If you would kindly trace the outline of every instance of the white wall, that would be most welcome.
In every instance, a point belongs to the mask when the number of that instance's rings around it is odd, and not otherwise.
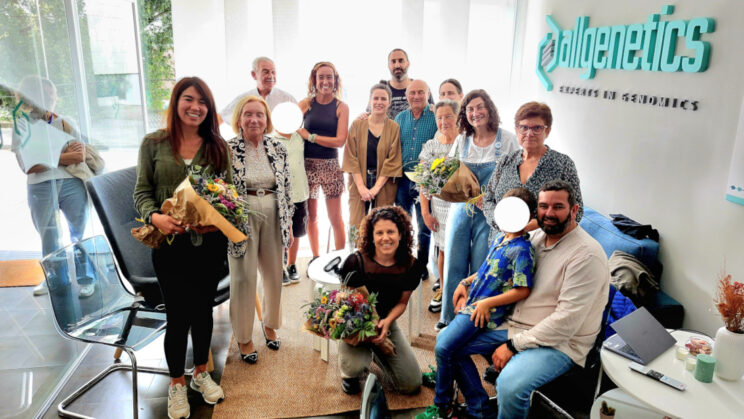
[[[663,21],[709,16],[716,20],[716,31],[702,37],[713,45],[709,68],[702,74],[607,70],[598,70],[594,80],[581,80],[582,69],[557,68],[550,76],[555,84],[695,99],[701,102],[697,112],[573,96],[545,91],[534,72],[538,44],[548,30],[544,15],[551,14],[564,29],[573,28],[576,16],[590,15],[590,26],[641,23],[670,2],[655,0],[598,1],[588,0],[523,0],[518,3],[517,37],[511,64],[507,58],[512,54],[503,42],[514,0],[469,0],[457,8],[439,0],[393,0],[355,5],[357,16],[333,16],[334,26],[314,30],[314,20],[306,17],[340,10],[344,3],[336,0],[323,9],[318,2],[291,0],[179,0],[173,2],[176,76],[200,75],[213,89],[219,107],[255,83],[250,77],[250,61],[257,55],[274,56],[278,70],[278,86],[300,97],[304,95],[307,73],[317,58],[335,61],[347,86],[353,115],[361,109],[369,84],[388,76],[384,55],[394,46],[406,47],[411,55],[411,76],[424,78],[435,88],[444,77],[458,77],[467,90],[482,87],[491,92],[507,129],[512,129],[514,112],[520,104],[533,99],[547,102],[554,111],[554,127],[547,144],[575,159],[579,172],[586,204],[605,214],[621,212],[641,222],[653,224],[661,233],[661,257],[665,267],[661,287],[685,305],[685,326],[711,333],[722,323],[711,307],[717,276],[725,259],[728,271],[738,280],[744,279],[744,207],[723,200],[744,86],[741,46],[744,2],[676,0],[674,13]],[[492,24],[481,23],[482,16],[493,16]],[[511,80],[510,89],[502,87],[506,78]],[[339,48],[350,42],[360,48]],[[307,58],[298,59],[298,47]]]
[[[537,44],[549,30],[544,16],[551,13],[563,29],[572,29],[577,16],[590,16],[590,27],[620,24],[645,23],[649,14],[659,12],[665,1],[636,0],[619,2],[582,0],[532,1],[522,7],[522,61],[517,63],[513,100],[517,103],[535,99],[548,103],[554,112],[554,126],[548,141],[550,146],[571,156],[577,164],[585,204],[603,213],[623,213],[641,222],[651,224],[661,232],[661,258],[664,265],[662,288],[685,306],[685,326],[712,334],[722,323],[712,305],[717,276],[725,260],[727,270],[739,281],[744,280],[744,207],[725,201],[724,194],[744,87],[744,57],[741,53],[743,3],[720,0],[701,1],[681,0],[674,2],[675,12],[662,21],[712,16],[716,22],[716,31],[702,36],[712,44],[709,69],[703,73],[671,73],[638,71],[598,70],[594,80],[582,80],[579,76],[584,70],[559,67],[549,75],[556,87],[552,92],[545,91],[535,73]],[[694,112],[561,94],[557,90],[562,83],[566,85],[697,99],[701,108]]]

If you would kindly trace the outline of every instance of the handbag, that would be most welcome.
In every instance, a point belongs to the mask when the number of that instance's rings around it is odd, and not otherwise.
[[[481,193],[481,187],[477,178],[469,168],[461,161],[459,166],[442,188],[439,194],[435,196],[445,201],[454,203],[465,202],[480,195]],[[459,148],[459,144],[451,148],[448,157],[453,157]]]

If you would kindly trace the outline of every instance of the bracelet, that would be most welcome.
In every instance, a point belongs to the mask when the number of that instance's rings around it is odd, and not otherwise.
[[[312,133],[314,134],[309,134],[308,139],[309,142],[314,143],[316,143],[315,142],[317,135],[317,134]]]
[[[514,345],[512,339],[508,339],[505,343],[507,347],[511,352],[515,354],[519,352]]]
[[[463,280],[461,280],[460,284],[467,288],[471,285],[471,282],[467,282],[464,278]]]

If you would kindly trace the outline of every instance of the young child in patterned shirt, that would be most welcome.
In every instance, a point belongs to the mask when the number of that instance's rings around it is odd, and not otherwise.
[[[437,365],[437,373],[434,403],[426,412],[419,415],[417,419],[448,417],[452,404],[452,391],[455,374],[455,367],[452,361],[461,355],[469,355],[478,351],[474,347],[477,343],[479,335],[493,332],[504,321],[516,302],[528,297],[533,286],[534,262],[534,249],[529,240],[529,235],[523,230],[513,233],[502,233],[494,239],[486,259],[476,273],[462,280],[453,297],[456,315],[452,322],[438,334],[435,350]],[[506,193],[503,198],[512,196],[520,198],[527,204],[532,218],[535,214],[536,202],[534,195],[525,188],[514,188]]]

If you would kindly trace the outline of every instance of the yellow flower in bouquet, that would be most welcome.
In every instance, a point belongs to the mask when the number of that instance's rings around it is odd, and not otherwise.
[[[434,160],[431,165],[430,170],[433,171],[443,162],[445,161],[446,157],[444,156],[440,158]]]

